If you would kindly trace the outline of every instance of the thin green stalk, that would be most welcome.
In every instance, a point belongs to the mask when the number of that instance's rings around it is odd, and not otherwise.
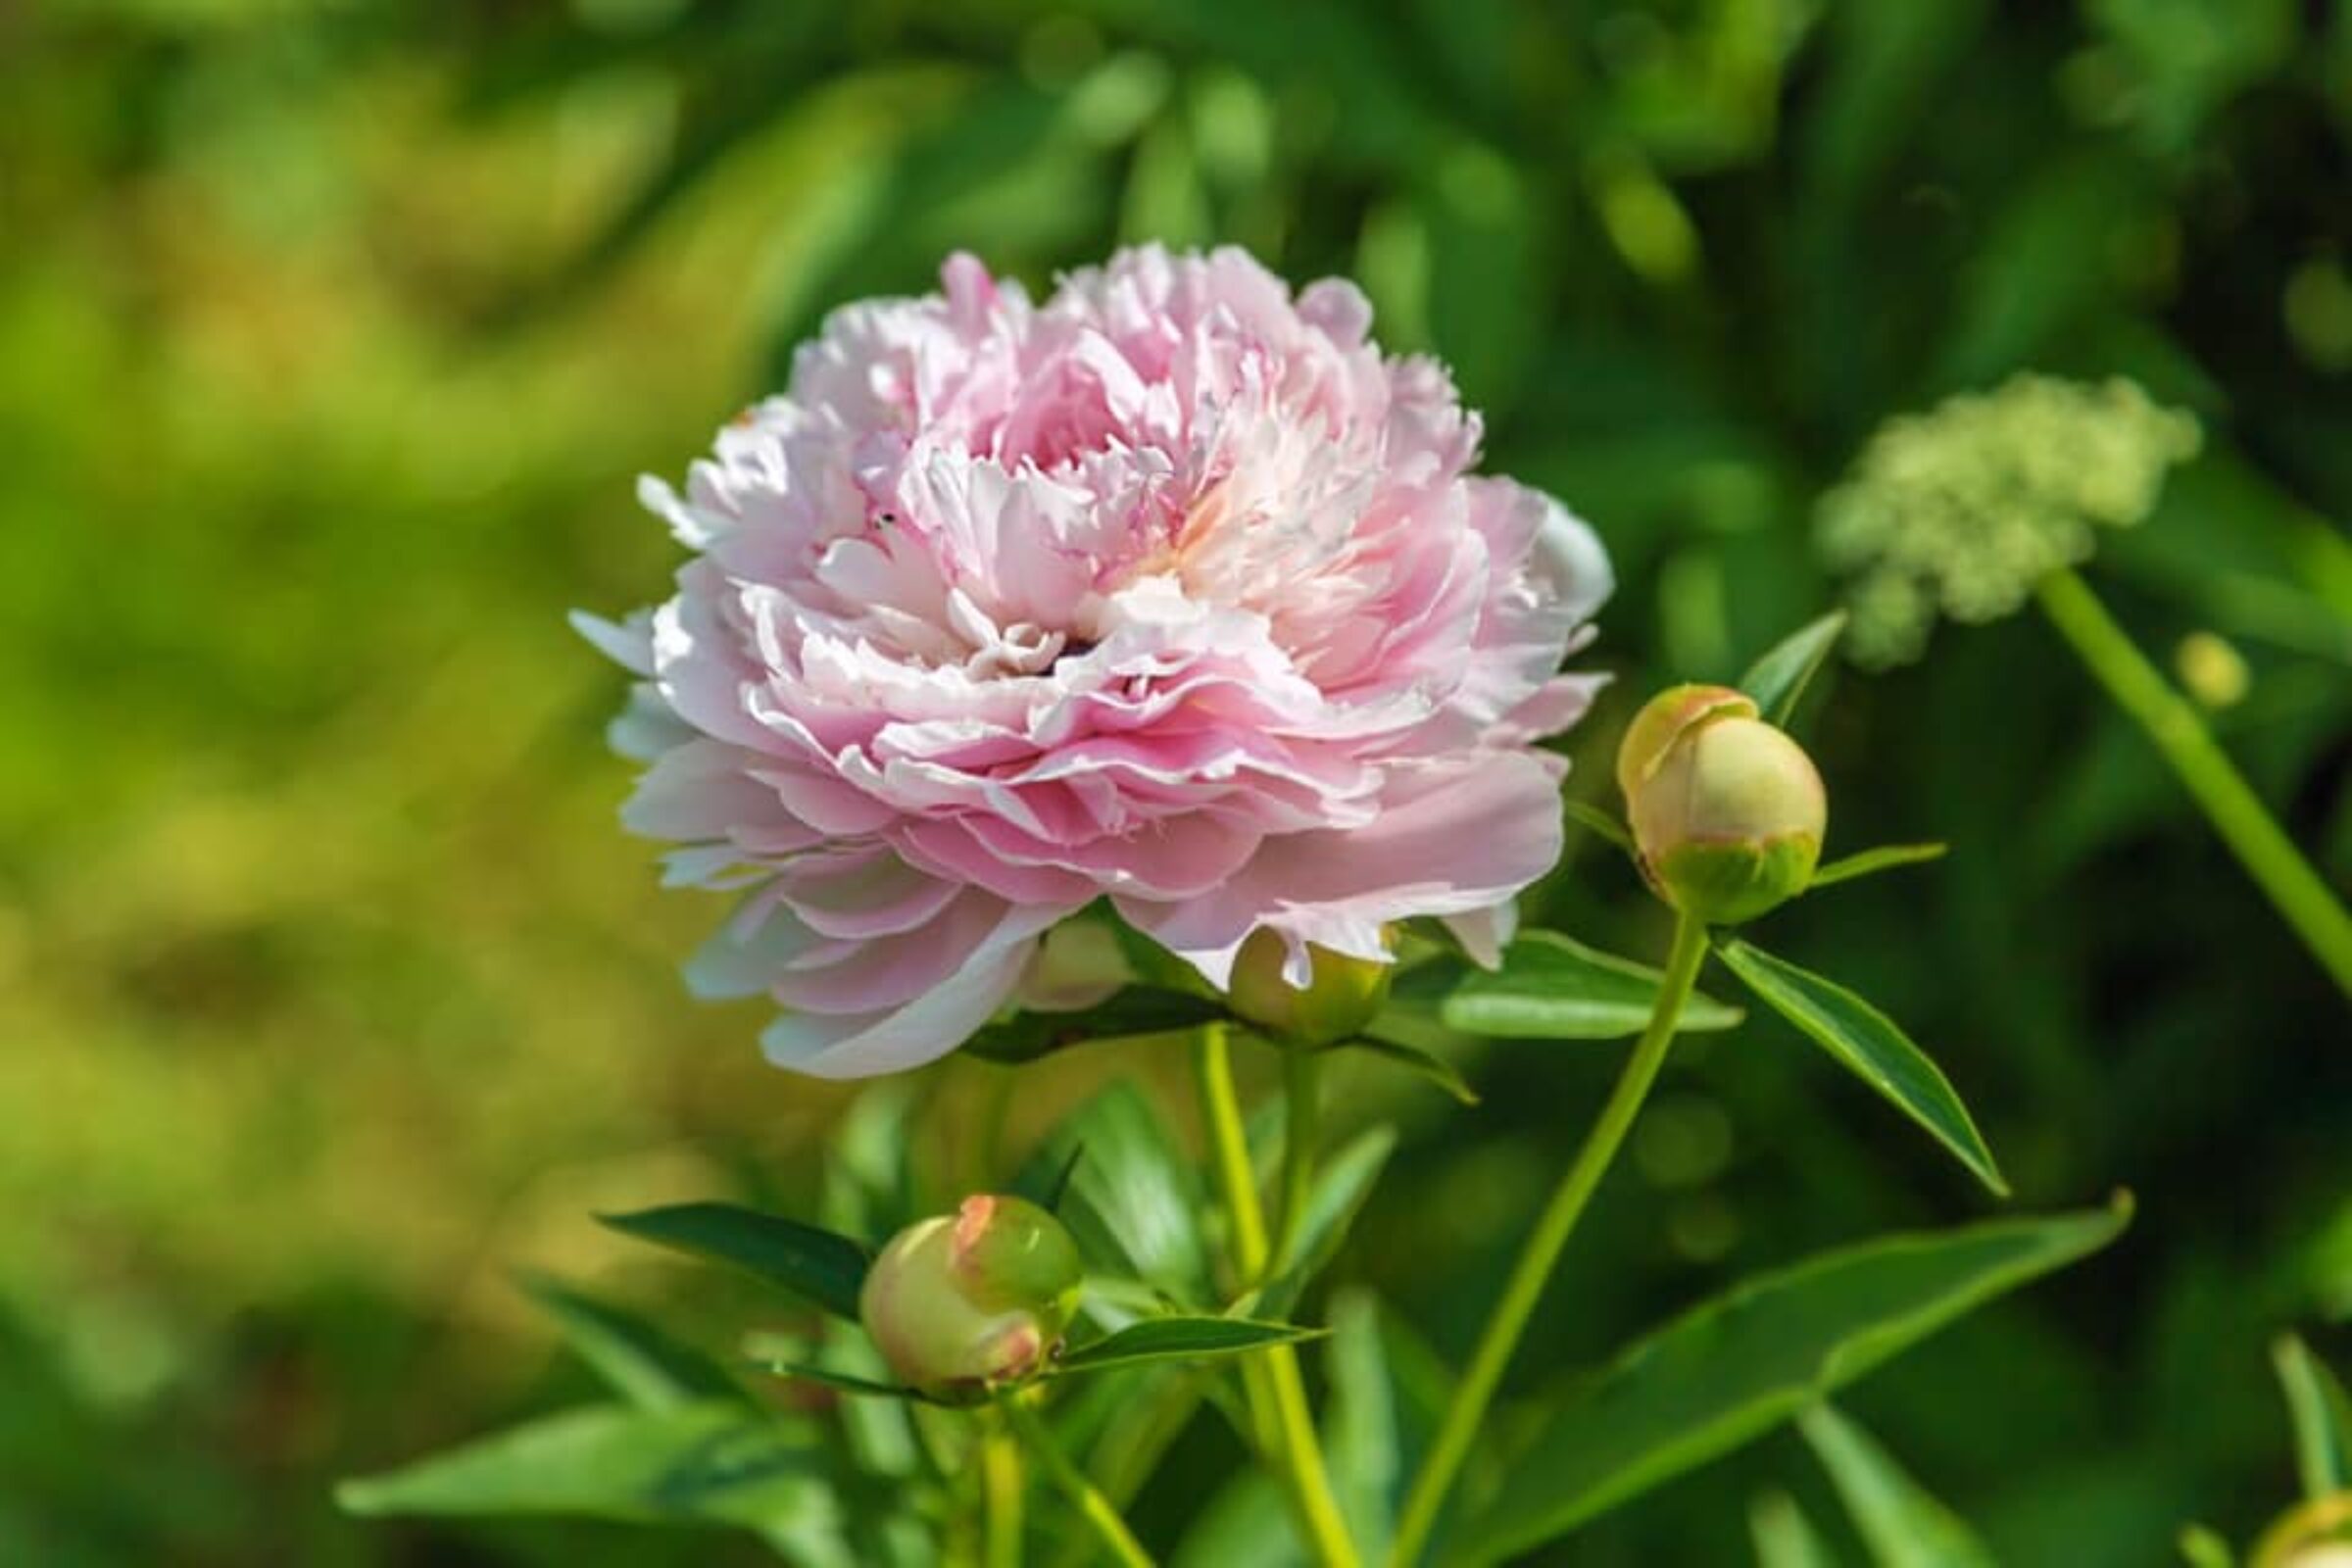
[[[2352,998],[2352,915],[2280,827],[2213,738],[2194,708],[2150,663],[2077,573],[2063,569],[2043,579],[2036,591],[2045,613],[2126,713],[2143,729],[2256,883],[2344,993]]]
[[[1063,1455],[1052,1435],[1014,1392],[1006,1391],[998,1394],[997,1406],[1040,1466],[1092,1528],[1113,1559],[1126,1568],[1154,1568],[1153,1559],[1133,1536],[1118,1513],[1087,1478]]]
[[[1631,1127],[1669,1052],[1684,1007],[1708,948],[1704,924],[1686,915],[1678,920],[1670,955],[1651,1016],[1601,1111],[1528,1238],[1489,1320],[1405,1503],[1390,1559],[1395,1568],[1407,1568],[1419,1560],[1486,1416],[1502,1377],[1572,1231]]]
[[[1243,1382],[1261,1453],[1281,1471],[1309,1548],[1322,1568],[1357,1568],[1359,1560],[1334,1495],[1306,1396],[1302,1372],[1293,1347],[1280,1344],[1243,1358]],[[1197,1059],[1199,1081],[1214,1165],[1231,1225],[1233,1264],[1238,1279],[1247,1288],[1263,1279],[1272,1257],[1231,1071],[1229,1040],[1223,1023],[1212,1022],[1200,1030]]]
[[[1019,1453],[1007,1421],[988,1423],[982,1435],[979,1457],[984,1500],[984,1568],[1020,1568],[1023,1558],[1023,1515],[1024,1486]]]

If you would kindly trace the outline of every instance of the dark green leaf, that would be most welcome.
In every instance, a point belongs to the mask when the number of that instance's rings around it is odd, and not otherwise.
[[[1399,975],[1394,995],[1398,1004],[1431,1008],[1446,1027],[1483,1036],[1519,1039],[1613,1039],[1639,1034],[1650,1018],[1661,977],[1655,968],[1584,946],[1556,932],[1535,931],[1522,934],[1505,952],[1499,968],[1491,972],[1443,956]],[[1741,1012],[1701,994],[1694,994],[1683,1010],[1681,1026],[1686,1031],[1721,1030],[1740,1022]]]
[[[1855,994],[1737,939],[1719,946],[1718,954],[1754,994],[1934,1136],[1994,1193],[2006,1196],[2007,1187],[1967,1110],[1940,1070],[1892,1021]]]
[[[1071,1230],[1091,1269],[1143,1282],[1184,1302],[1197,1303],[1209,1299],[1207,1256],[1199,1226],[1205,1206],[1198,1161],[1174,1145],[1153,1105],[1134,1084],[1120,1081],[1102,1093],[1057,1126],[1017,1178],[1017,1185],[1046,1184],[1081,1145],[1086,1153],[1074,1168],[1058,1215]]]
[[[1056,1368],[1062,1374],[1090,1372],[1152,1361],[1202,1359],[1243,1353],[1263,1348],[1320,1337],[1324,1331],[1293,1325],[1214,1316],[1174,1316],[1144,1320],[1066,1353]]]
[[[702,1400],[746,1398],[741,1387],[708,1356],[674,1340],[651,1322],[548,1278],[526,1276],[522,1288],[559,1323],[569,1346],[624,1399],[641,1409],[662,1410]]]
[[[1755,702],[1764,719],[1786,728],[1805,689],[1833,650],[1846,623],[1846,613],[1839,610],[1809,622],[1761,656],[1740,678],[1738,688]]]
[[[1690,1470],[1760,1436],[1974,1307],[2106,1246],[2130,1221],[2128,1199],[2104,1208],[2034,1220],[1997,1222],[1945,1233],[1887,1238],[1828,1253],[1746,1283],[1629,1348],[1592,1379],[1546,1408],[1532,1446],[1506,1466],[1499,1494],[1467,1528],[1455,1555],[1482,1563],[1528,1550],[1673,1476]]]
[[[1224,1014],[1221,1005],[1209,999],[1152,986],[1137,985],[1126,987],[1094,1006],[1072,1011],[1023,1011],[985,1026],[964,1045],[964,1052],[1006,1064],[1026,1062],[1069,1047],[1107,1040],[1192,1030]]]
[[[599,1216],[604,1224],[622,1233],[694,1255],[727,1263],[794,1293],[825,1310],[854,1321],[858,1316],[858,1296],[870,1260],[865,1249],[848,1238],[789,1219],[724,1203],[694,1202],[618,1215]]]
[[[1419,1047],[1366,1033],[1323,1049],[1334,1051],[1354,1051],[1386,1060],[1410,1072],[1444,1092],[1465,1106],[1478,1104],[1479,1096],[1456,1066],[1443,1057]]]
[[[707,1402],[655,1411],[616,1405],[584,1407],[526,1424],[378,1476],[344,1482],[335,1493],[342,1508],[363,1515],[571,1514],[633,1521],[727,1523],[770,1530],[793,1515],[813,1519],[830,1514],[832,1495],[811,1438],[771,1417],[747,1411],[739,1402]]]
[[[1563,804],[1567,816],[1624,853],[1631,855],[1637,852],[1629,828],[1615,816],[1594,805],[1569,798]]]
[[[1886,870],[1938,859],[1948,852],[1948,846],[1941,843],[1918,843],[1874,847],[1819,865],[1808,885],[1809,889],[1832,885]]]
[[[1799,1428],[1829,1476],[1879,1568],[1993,1568],[1991,1555],[1958,1516],[1917,1485],[1870,1436],[1825,1403],[1799,1417]]]
[[[2288,1406],[2294,1433],[2299,1477],[2306,1496],[2312,1500],[2352,1490],[2352,1405],[2341,1384],[2299,1337],[2287,1334],[2273,1345],[2273,1358]]]
[[[936,1402],[915,1389],[882,1382],[833,1368],[796,1362],[780,1360],[758,1362],[761,1369],[775,1376],[813,1382],[853,1396]]]

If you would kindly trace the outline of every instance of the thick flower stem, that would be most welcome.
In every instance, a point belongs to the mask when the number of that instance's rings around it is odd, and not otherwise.
[[[1115,1508],[1063,1454],[1052,1435],[1015,1391],[1002,1391],[997,1397],[997,1407],[1040,1466],[1092,1528],[1111,1557],[1125,1568],[1154,1568],[1153,1559],[1134,1537]]]
[[[1024,1486],[1019,1453],[1007,1419],[989,1423],[982,1436],[979,1454],[984,1503],[984,1568],[1020,1568],[1023,1550],[1023,1499]]]
[[[1302,1372],[1293,1347],[1281,1344],[1244,1358],[1243,1383],[1260,1449],[1281,1471],[1310,1551],[1321,1568],[1355,1568],[1360,1561],[1340,1513],[1308,1404]],[[1231,1230],[1232,1260],[1237,1278],[1249,1289],[1263,1281],[1272,1257],[1232,1075],[1229,1041],[1223,1023],[1210,1023],[1200,1031],[1197,1061],[1204,1120]]]
[[[2352,997],[2352,915],[2287,836],[2223,752],[2195,710],[2151,664],[2078,574],[2063,569],[2043,579],[2036,590],[2044,612],[2124,711],[2142,728],[2256,883],[2344,993]]]
[[[1569,1237],[1634,1121],[1668,1054],[1681,1015],[1707,950],[1707,932],[1702,922],[1685,915],[1678,920],[1670,956],[1648,1024],[1631,1054],[1610,1096],[1527,1240],[1488,1322],[1406,1501],[1389,1561],[1395,1568],[1417,1564],[1486,1416],[1503,1375]]]

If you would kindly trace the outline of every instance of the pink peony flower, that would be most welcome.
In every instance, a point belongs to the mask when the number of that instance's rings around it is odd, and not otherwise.
[[[1242,251],[1172,255],[1154,245],[1066,276],[1043,306],[960,254],[943,268],[944,294],[849,306],[798,354],[789,388],[725,428],[681,494],[649,478],[640,495],[693,553],[668,603],[618,625],[580,615],[581,630],[642,678],[613,741],[650,765],[622,816],[632,830],[671,842],[666,882],[745,889],[746,902],[687,971],[702,996],[769,995],[787,1010],[761,1037],[773,1061],[826,1077],[912,1067],[950,1052],[1016,994],[1047,928],[1099,899],[1222,988],[1244,939],[1266,927],[1286,941],[1295,984],[1307,976],[1307,944],[1385,960],[1384,923],[1439,915],[1488,958],[1510,934],[1514,896],[1557,858],[1561,760],[1534,746],[1582,715],[1598,677],[1557,673],[1612,581],[1595,537],[1551,499],[1504,478],[1471,475],[1481,431],[1437,363],[1380,355],[1359,291],[1335,279],[1291,292]]]

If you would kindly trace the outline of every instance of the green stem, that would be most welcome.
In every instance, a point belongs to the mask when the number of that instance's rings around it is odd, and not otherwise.
[[[2036,591],[2045,613],[2118,704],[2146,733],[2249,874],[2343,992],[2352,997],[2352,917],[2230,761],[2195,710],[2150,663],[2077,573],[2061,569],[2042,580]]]
[[[984,1499],[984,1563],[987,1568],[1019,1568],[1023,1558],[1023,1482],[1019,1453],[1007,1422],[990,1422],[982,1434],[979,1456]]]
[[[1389,1562],[1398,1568],[1416,1563],[1428,1544],[1452,1486],[1466,1460],[1509,1362],[1568,1239],[1633,1123],[1669,1052],[1683,1006],[1690,993],[1708,946],[1704,923],[1684,915],[1678,919],[1671,952],[1651,1016],[1591,1132],[1573,1159],[1522,1250],[1405,1502]]]
[[[1053,1436],[1015,1392],[1004,1391],[997,1396],[997,1406],[1044,1471],[1090,1525],[1112,1558],[1126,1568],[1154,1568],[1153,1559],[1131,1533],[1117,1511],[1083,1474],[1062,1454]]]
[[[1287,1117],[1278,1216],[1265,1271],[1268,1280],[1297,1265],[1294,1253],[1302,1231],[1311,1195],[1314,1164],[1320,1133],[1320,1055],[1311,1049],[1296,1045],[1282,1051]]]
[[[1321,1568],[1357,1568],[1359,1560],[1339,1509],[1307,1400],[1302,1371],[1292,1346],[1280,1344],[1243,1358],[1243,1381],[1260,1451],[1281,1471],[1309,1548]],[[1197,1064],[1204,1117],[1220,1188],[1231,1225],[1233,1266],[1245,1288],[1262,1280],[1272,1257],[1231,1071],[1229,1041],[1224,1024],[1212,1021],[1200,1032]]]

